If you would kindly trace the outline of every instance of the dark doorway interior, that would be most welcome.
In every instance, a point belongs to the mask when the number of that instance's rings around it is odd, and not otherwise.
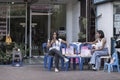
[[[87,37],[88,41],[94,41],[95,39],[95,28],[96,30],[95,25],[95,8],[93,4],[93,0],[87,0],[88,1],[87,4],[86,3],[86,0],[82,0],[81,1],[82,5],[81,3],[81,17],[82,17],[86,18],[86,4],[87,5],[87,25],[88,23],[87,29],[88,33],[87,34],[88,36]]]
[[[10,31],[13,42],[16,42],[18,44],[24,43],[25,37],[25,27],[21,26],[20,23],[25,23],[25,18],[11,18],[11,24],[10,28],[11,26]]]
[[[42,52],[41,48],[42,50],[41,46],[43,42],[47,42],[48,32],[48,16],[46,15],[35,15],[33,16],[32,17],[32,23],[36,23],[38,24],[34,27],[32,27],[32,55],[36,56],[35,55],[37,56],[40,55],[42,55],[42,54],[41,50]]]

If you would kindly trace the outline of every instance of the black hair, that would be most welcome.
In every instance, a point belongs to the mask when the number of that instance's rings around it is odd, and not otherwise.
[[[54,33],[56,33],[56,38],[58,41],[58,32],[56,31],[54,31],[51,36],[51,41],[53,38]]]
[[[97,30],[97,32],[101,35],[100,38],[104,38],[104,32],[101,30]]]

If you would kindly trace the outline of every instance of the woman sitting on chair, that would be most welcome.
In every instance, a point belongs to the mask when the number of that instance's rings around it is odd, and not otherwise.
[[[102,30],[98,30],[96,33],[96,35],[97,39],[93,42],[87,42],[85,43],[92,44],[93,44],[92,54],[93,54],[91,58],[90,63],[92,65],[92,69],[95,70],[99,70],[100,66],[100,56],[104,56],[108,55],[108,49],[106,45],[106,40],[104,36],[104,32]]]
[[[59,72],[59,59],[62,58],[63,58],[65,62],[66,62],[70,61],[66,58],[65,59],[65,55],[64,57],[60,51],[61,42],[62,43],[64,43],[68,45],[69,44],[65,41],[61,39],[56,38],[59,36],[57,36],[57,32],[54,32],[52,38],[52,40],[50,41],[48,41],[47,46],[49,48],[49,52],[48,55],[51,55],[55,57],[55,72]]]

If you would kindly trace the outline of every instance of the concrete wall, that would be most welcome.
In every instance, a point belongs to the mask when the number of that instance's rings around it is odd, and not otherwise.
[[[67,21],[66,22],[67,36],[67,41],[69,42],[73,42],[78,41],[78,34],[80,29],[79,28],[79,23],[80,9],[80,1],[76,0],[75,0],[71,3],[69,3],[67,4],[67,8],[66,17],[67,15],[66,19]]]
[[[97,8],[97,15],[98,17],[101,13],[103,15],[101,17],[97,18],[96,27],[97,29],[102,30],[104,31],[106,39],[107,39],[107,45],[109,45],[109,48],[110,50],[111,42],[110,38],[113,37],[113,3],[106,3],[104,4],[98,5]]]

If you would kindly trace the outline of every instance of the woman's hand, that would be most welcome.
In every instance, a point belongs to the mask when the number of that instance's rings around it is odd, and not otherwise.
[[[92,53],[94,53],[96,50],[97,49],[92,49]]]
[[[82,42],[82,44],[87,44],[87,42]]]
[[[47,48],[51,47],[51,44],[49,43],[47,43]]]
[[[67,48],[70,48],[70,45],[67,45]]]
[[[55,43],[55,39],[52,39],[51,42],[51,44]]]

